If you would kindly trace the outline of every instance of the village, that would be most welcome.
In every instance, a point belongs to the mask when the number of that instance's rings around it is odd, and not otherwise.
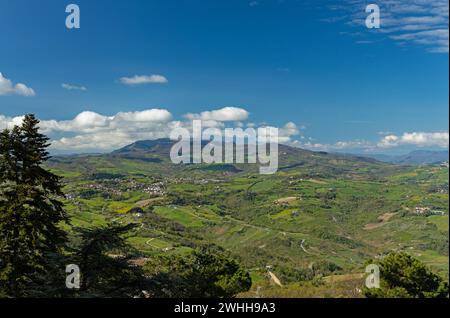
[[[116,178],[109,178],[95,179],[95,181],[83,185],[84,188],[69,192],[65,196],[67,200],[83,199],[89,199],[95,197],[102,197],[106,199],[112,199],[120,201],[125,199],[125,194],[132,192],[140,192],[148,194],[150,198],[159,197],[164,197],[167,193],[167,188],[168,184],[182,184],[187,183],[197,185],[206,185],[212,183],[220,183],[224,180],[205,178],[196,178],[176,177],[162,180],[151,178],[148,182],[140,181],[130,178],[114,177]]]

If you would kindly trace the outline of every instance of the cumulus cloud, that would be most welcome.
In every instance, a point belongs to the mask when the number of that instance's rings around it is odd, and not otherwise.
[[[267,125],[256,126],[252,124],[251,125],[247,125],[247,127],[257,129],[267,129],[267,133],[269,133],[270,129],[277,128],[278,130],[278,142],[282,144],[285,144],[293,146],[299,146],[299,142],[292,137],[297,136],[300,134],[300,129],[296,124],[292,122],[287,122],[284,126],[280,127],[278,127]],[[263,141],[267,141],[267,139],[262,136],[261,135],[261,140]]]
[[[77,152],[100,152],[113,150],[139,140],[149,140],[169,137],[172,130],[179,127],[192,129],[192,119],[202,119],[202,128],[214,127],[218,128],[235,127],[269,128],[267,124],[255,125],[244,122],[248,117],[248,112],[242,108],[226,107],[221,109],[203,112],[199,114],[186,114],[183,120],[174,120],[172,115],[168,110],[156,108],[132,112],[119,112],[114,115],[109,116],[90,111],[83,111],[70,120],[40,120],[40,130],[52,138],[52,151]],[[299,128],[294,122],[289,122],[279,128],[279,143],[291,143],[294,136],[299,134]],[[11,128],[22,123],[23,116],[11,117],[0,115],[0,129]]]
[[[299,128],[296,124],[292,122],[287,122],[283,127],[279,128],[279,142],[284,143],[288,143],[292,142],[292,137],[295,136],[299,135],[300,132]]]
[[[15,126],[20,126],[24,117],[24,116],[9,117],[3,116],[5,115],[0,115],[0,130],[7,129],[11,129]]]
[[[391,148],[408,147],[446,148],[448,149],[449,145],[449,132],[420,132],[404,133],[401,135],[397,135],[390,133],[385,133],[383,132],[378,134],[381,138],[378,142],[374,142],[363,140],[338,141],[334,143],[319,143],[309,139],[305,142],[299,141],[295,141],[295,146],[316,151],[350,151],[381,152]]]
[[[171,113],[167,110],[163,109],[147,109],[147,110],[132,112],[120,112],[112,116],[106,116],[90,111],[84,111],[77,115],[74,119],[70,120],[57,121],[53,120],[42,120],[40,126],[46,133],[61,131],[62,132],[77,132],[88,133],[104,131],[108,131],[116,129],[129,130],[138,129],[139,127],[154,123],[162,123],[170,121],[172,117]]]
[[[24,84],[20,83],[18,83],[14,85],[11,80],[3,76],[3,75],[0,71],[0,96],[3,95],[13,95],[30,96],[34,96],[35,94],[34,90],[32,88],[28,87]]]
[[[305,128],[290,121],[281,127],[276,127],[263,123],[257,124],[245,121],[248,117],[248,112],[239,108],[227,107],[218,110],[206,111],[199,114],[186,114],[183,120],[175,120],[169,110],[157,108],[131,112],[119,112],[114,115],[109,116],[90,111],[83,111],[70,120],[41,120],[40,125],[41,131],[52,138],[52,150],[57,151],[80,152],[99,152],[113,150],[139,140],[149,140],[169,137],[172,130],[179,127],[186,128],[191,132],[192,126],[192,120],[201,119],[203,128],[213,127],[218,128],[234,127],[267,128],[278,128],[279,142],[284,144],[317,151],[367,151],[371,152],[382,151],[397,147],[409,147],[448,148],[449,138],[449,132],[408,132],[398,135],[388,132],[377,133],[379,141],[353,140],[343,140],[332,143],[320,143],[300,132]],[[0,129],[6,128],[10,129],[21,124],[24,116],[8,117],[0,114]]]
[[[129,144],[138,140],[150,140],[167,137],[169,130],[168,125],[161,123],[152,123],[146,126],[135,129],[126,129],[104,130],[96,133],[86,134],[79,134],[73,137],[64,137],[53,141],[51,147],[55,150],[61,150],[73,152],[85,151],[89,152],[92,151],[99,152],[112,150]]]
[[[71,120],[41,120],[40,125],[41,131],[53,138],[52,145],[52,149],[57,150],[66,150],[74,152],[81,151],[98,151],[111,150],[128,144],[138,140],[163,138],[168,136],[173,124],[171,123],[172,115],[168,110],[162,109],[147,109],[147,110],[132,112],[120,112],[112,116],[107,116],[91,111],[85,111],[80,113]],[[7,117],[0,114],[0,129],[11,128],[22,123],[23,116],[13,117]]]
[[[71,84],[64,83],[60,85],[62,86],[61,87],[67,90],[78,90],[85,91],[88,89],[84,86],[73,85]]]
[[[164,109],[148,109],[148,110],[132,112],[119,112],[115,117],[115,119],[119,119],[124,121],[135,122],[162,122],[169,121],[172,117],[171,113]]]
[[[160,75],[136,75],[132,77],[124,77],[120,78],[120,82],[125,85],[133,85],[152,84],[163,84],[168,83],[168,79],[164,76]]]
[[[404,133],[403,135],[399,136],[391,134],[391,135],[384,136],[382,140],[378,143],[378,147],[383,148],[389,148],[396,147],[404,145],[411,145],[419,147],[433,147],[448,148],[449,144],[449,132],[434,132],[430,133],[422,132],[413,132],[411,133]]]
[[[242,108],[236,107],[225,107],[220,109],[211,111],[204,111],[199,114],[191,113],[186,114],[185,117],[190,120],[198,119],[204,121],[215,121],[219,122],[236,121],[243,121],[248,119],[249,112]]]

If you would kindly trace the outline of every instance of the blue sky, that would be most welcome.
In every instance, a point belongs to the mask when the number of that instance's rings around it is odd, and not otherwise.
[[[109,150],[138,138],[162,137],[166,127],[185,120],[188,113],[202,117],[201,113],[227,108],[210,119],[220,126],[223,113],[243,109],[248,113],[224,124],[231,125],[259,125],[266,124],[283,127],[288,142],[310,149],[353,152],[399,152],[416,148],[436,149],[445,148],[448,143],[448,60],[448,4],[444,1],[371,1],[380,5],[381,29],[371,31],[365,27],[365,1],[345,1],[246,0],[208,1],[203,0],[139,1],[73,0],[81,9],[81,28],[70,30],[65,27],[65,8],[70,2],[53,0],[33,1],[0,1],[0,35],[2,42],[0,54],[0,126],[9,126],[25,113],[34,113],[45,121],[44,128],[56,141],[64,137],[64,142],[55,144],[55,149],[79,151]],[[123,129],[122,125],[131,126],[141,111],[157,109],[161,112],[145,113],[159,118],[150,120],[147,137],[144,123],[138,122],[139,132]],[[93,149],[92,142],[99,131],[114,139],[98,149]],[[150,83],[127,86],[125,77],[131,79],[137,74]],[[122,121],[112,118],[118,113],[126,113]],[[162,82],[151,75],[166,79]]]

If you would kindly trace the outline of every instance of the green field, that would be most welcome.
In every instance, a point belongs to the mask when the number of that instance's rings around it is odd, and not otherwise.
[[[53,171],[64,177],[65,191],[68,196],[65,203],[74,227],[98,226],[108,222],[135,223],[139,225],[127,240],[138,250],[146,256],[168,253],[186,253],[197,247],[207,244],[217,245],[231,252],[252,274],[254,287],[245,296],[252,296],[260,292],[265,296],[282,297],[358,297],[357,289],[361,287],[362,281],[358,274],[363,273],[365,261],[377,257],[381,257],[392,251],[405,251],[417,257],[448,280],[448,246],[449,225],[448,212],[448,168],[430,165],[418,167],[397,166],[369,160],[315,153],[286,148],[280,161],[280,170],[274,175],[259,175],[255,166],[239,165],[238,169],[228,167],[174,166],[160,154],[156,163],[149,154],[139,154],[145,160],[125,159],[117,155],[54,158],[48,165]],[[325,262],[339,269],[332,272],[324,270],[311,274],[311,266]],[[272,284],[267,268],[282,281],[283,287]],[[415,213],[417,208],[425,208],[445,215]]]

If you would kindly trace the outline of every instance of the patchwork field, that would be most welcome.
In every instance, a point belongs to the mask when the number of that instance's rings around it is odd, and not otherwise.
[[[308,152],[286,147],[281,158],[279,171],[273,175],[259,175],[254,165],[229,165],[206,170],[204,165],[175,166],[166,161],[165,152],[149,155],[150,151],[139,153],[121,152],[99,156],[60,157],[52,159],[48,167],[63,177],[67,196],[65,203],[74,227],[86,227],[115,222],[140,224],[127,240],[146,257],[158,254],[185,253],[199,246],[213,244],[230,251],[251,273],[253,280],[252,290],[241,296],[308,297],[358,297],[364,280],[361,278],[366,262],[374,258],[382,257],[391,251],[405,251],[417,257],[448,280],[448,237],[449,233],[448,204],[448,168],[434,165],[417,167],[397,166],[366,159]],[[278,284],[270,273],[276,276]]]

